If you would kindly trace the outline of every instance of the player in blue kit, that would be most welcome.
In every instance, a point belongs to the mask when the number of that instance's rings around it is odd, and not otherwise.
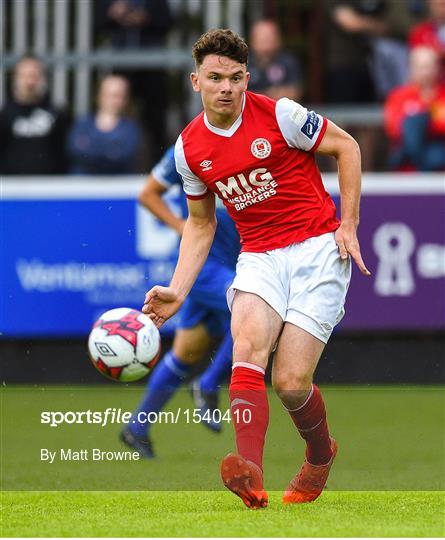
[[[172,349],[167,352],[156,367],[148,382],[144,396],[130,423],[121,435],[122,440],[128,445],[136,449],[145,457],[150,458],[154,456],[150,435],[150,424],[143,421],[142,414],[138,421],[138,413],[159,412],[191,372],[193,365],[202,360],[209,349],[214,338],[223,338],[212,362],[201,376],[192,383],[194,401],[197,408],[201,409],[201,416],[205,425],[214,431],[219,432],[222,424],[214,421],[212,411],[218,407],[218,385],[230,374],[233,344],[230,329],[230,313],[227,306],[226,292],[235,277],[235,268],[240,248],[239,237],[232,220],[222,206],[217,211],[218,224],[213,245],[208,258],[197,280],[180,312],[180,322],[176,331]],[[161,160],[153,169],[139,197],[140,202],[162,221],[182,235],[188,208],[181,188],[181,217],[176,216],[170,209],[162,198],[163,194],[176,185],[182,186],[181,179],[175,168],[174,146],[166,152]]]

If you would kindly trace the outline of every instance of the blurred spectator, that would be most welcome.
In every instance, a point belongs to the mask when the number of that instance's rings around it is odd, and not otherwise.
[[[396,87],[407,82],[408,78],[408,55],[409,51],[407,43],[409,34],[413,26],[421,20],[424,14],[424,5],[423,0],[385,0],[379,15],[379,19],[383,23],[382,32],[370,37],[373,52],[371,70],[378,99],[385,99],[389,92]]]
[[[334,102],[370,102],[377,98],[384,98],[391,89],[406,82],[408,74],[408,52],[406,42],[411,27],[419,20],[421,13],[421,6],[417,0],[324,0],[330,20],[328,26],[327,55],[328,72],[327,83],[328,100]]]
[[[98,109],[96,114],[77,121],[70,132],[68,140],[68,151],[71,162],[70,173],[75,174],[130,174],[136,172],[136,161],[141,142],[140,132],[136,122],[124,116],[129,98],[129,89],[127,80],[122,76],[110,75],[101,82],[98,94]]]
[[[39,59],[31,56],[25,56],[15,66],[12,76],[12,98],[0,112],[0,174],[21,175],[61,174],[66,172],[66,163],[64,145],[68,123],[66,115],[52,107],[47,96],[47,80],[44,65]]]
[[[138,52],[142,48],[156,47],[161,48],[165,46],[167,34],[173,24],[168,0],[100,0],[97,4],[98,10],[97,18],[98,28],[105,36],[109,38],[113,47],[121,49],[131,49]],[[160,69],[152,70],[142,69],[131,71],[120,70],[116,71],[130,80],[133,95],[141,109],[141,118],[144,128],[151,139],[151,157],[154,162],[158,161],[164,152],[167,144],[165,127],[166,123],[166,112],[168,105],[168,90],[166,72]]]
[[[393,168],[399,169],[414,168],[421,171],[445,170],[445,85],[440,82],[440,69],[438,52],[433,49],[425,47],[417,47],[410,53],[410,83],[395,90],[390,94],[385,105],[385,128],[393,146],[390,159],[390,163]]]
[[[428,0],[429,18],[427,21],[420,23],[413,28],[409,36],[409,44],[411,48],[423,45],[436,49],[441,54],[441,60],[442,78],[445,82],[445,0]]]
[[[324,3],[327,20],[327,35],[326,48],[327,78],[326,83],[327,101],[338,103],[357,103],[370,102],[375,99],[375,91],[370,69],[371,46],[368,37],[369,33],[375,34],[384,32],[384,26],[376,16],[381,8],[380,3],[357,0],[325,0]]]
[[[302,96],[301,70],[298,60],[281,48],[281,36],[277,23],[272,20],[261,20],[253,24],[250,33],[250,47],[248,71],[250,71],[249,90],[263,94],[277,100],[284,97],[298,101]]]

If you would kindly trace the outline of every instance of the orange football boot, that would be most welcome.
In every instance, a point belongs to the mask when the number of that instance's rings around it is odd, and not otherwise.
[[[329,463],[322,465],[311,465],[306,458],[298,474],[292,479],[283,496],[283,503],[302,503],[311,502],[318,498],[324,489],[332,464],[337,454],[338,446],[335,440],[331,436],[331,449],[333,453]]]
[[[246,506],[252,509],[265,508],[268,503],[268,496],[263,487],[263,475],[261,469],[254,463],[245,459],[237,454],[230,453],[222,459],[220,471],[223,483],[227,488],[241,498]]]

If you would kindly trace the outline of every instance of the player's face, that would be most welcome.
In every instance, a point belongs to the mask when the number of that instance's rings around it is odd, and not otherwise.
[[[202,64],[198,68],[196,73],[191,73],[191,79],[194,91],[201,93],[204,109],[211,124],[217,127],[225,129],[231,126],[242,111],[243,94],[247,87],[249,76],[246,65],[226,57],[215,55],[207,55],[204,59]]]

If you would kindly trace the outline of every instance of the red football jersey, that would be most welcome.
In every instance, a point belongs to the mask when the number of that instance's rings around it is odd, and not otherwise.
[[[212,191],[223,201],[239,232],[243,251],[252,252],[265,252],[336,230],[339,225],[333,201],[329,194],[325,191],[313,152],[318,147],[326,130],[327,120],[286,97],[277,101],[246,91],[242,113],[229,129],[225,130],[212,126],[204,113],[199,114],[184,130],[177,140],[175,151],[176,167],[183,180],[184,190],[188,198],[197,199],[207,196],[208,190]]]

